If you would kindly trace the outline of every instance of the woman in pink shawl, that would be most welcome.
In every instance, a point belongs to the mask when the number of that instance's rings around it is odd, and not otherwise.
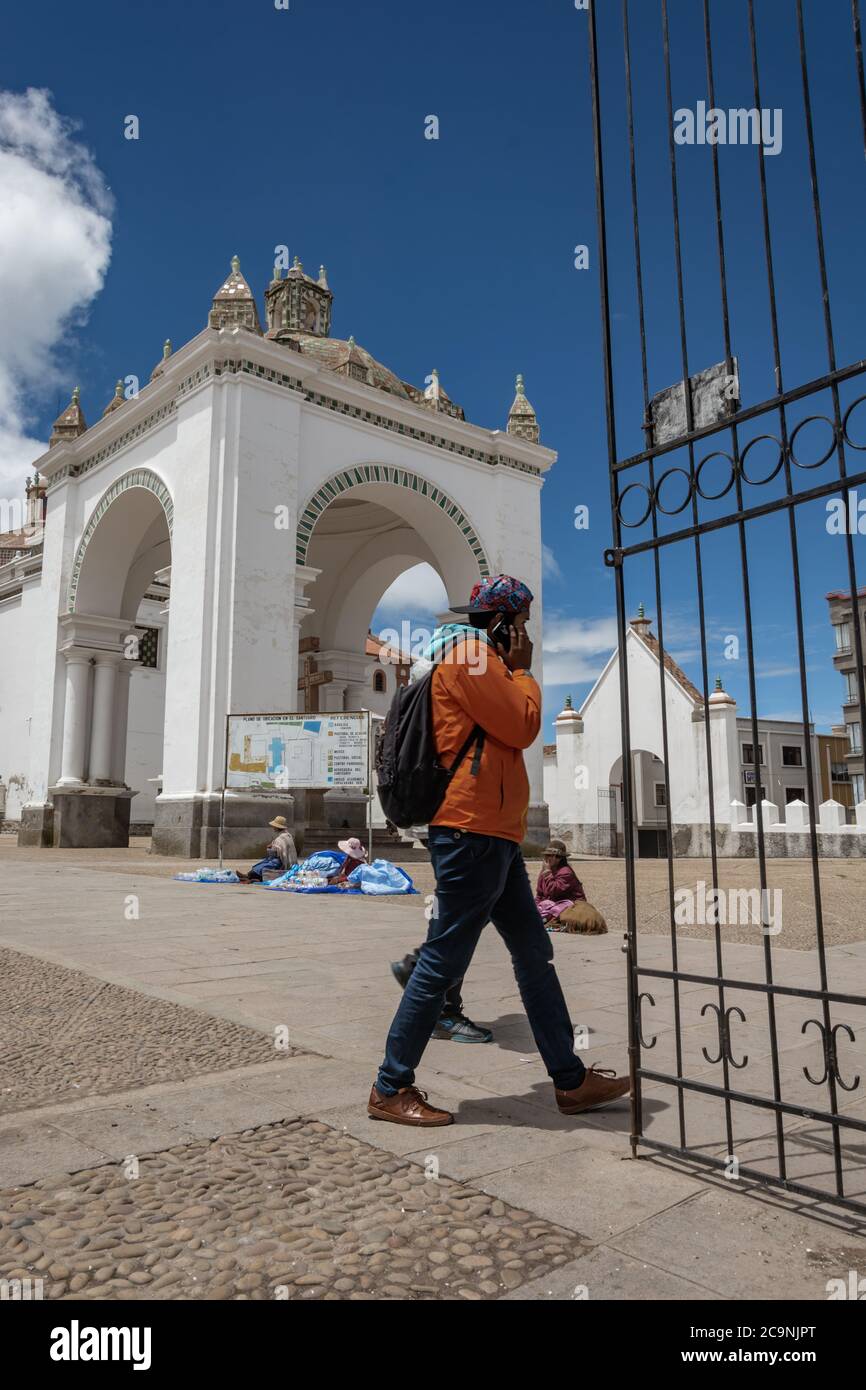
[[[550,930],[560,930],[558,919],[563,911],[571,907],[578,901],[585,901],[586,897],[582,884],[567,862],[567,848],[562,840],[552,840],[544,852],[544,866],[538,878],[535,899],[542,920]]]

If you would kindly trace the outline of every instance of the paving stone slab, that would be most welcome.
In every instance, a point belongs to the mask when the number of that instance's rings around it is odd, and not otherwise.
[[[514,1193],[519,1190],[532,1210],[571,1229],[578,1230],[595,1243],[607,1242],[615,1234],[647,1221],[649,1217],[703,1190],[703,1179],[689,1177],[631,1158],[628,1147],[603,1131],[580,1125],[579,1117],[575,1122],[580,1129],[581,1144],[552,1157],[524,1164],[508,1172],[496,1172],[484,1178],[483,1187],[508,1201],[514,1200]]]
[[[605,1246],[598,1246],[581,1259],[560,1267],[502,1296],[501,1301],[586,1301],[590,1303],[607,1300],[634,1301],[719,1301],[721,1296],[714,1291],[673,1275],[663,1268],[635,1260]]]
[[[727,1299],[818,1300],[827,1299],[827,1279],[847,1276],[849,1268],[866,1268],[866,1238],[846,1230],[844,1218],[812,1220],[783,1208],[773,1194],[749,1189],[734,1191],[730,1183],[723,1192],[716,1184],[687,1201],[659,1213],[607,1242],[613,1249],[639,1260],[655,1261],[663,1250],[667,1272],[715,1291]]]

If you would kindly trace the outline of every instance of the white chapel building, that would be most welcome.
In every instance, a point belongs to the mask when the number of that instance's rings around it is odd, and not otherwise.
[[[813,826],[819,854],[831,857],[862,856],[866,851],[866,801],[854,808],[855,821],[849,824],[845,807],[830,797],[821,801],[818,739],[812,727],[788,720],[757,718],[758,750],[756,757],[752,719],[738,714],[736,703],[718,676],[705,704],[704,695],[660,644],[642,604],[626,631],[633,811],[633,851],[636,857],[709,857],[714,839],[719,856],[753,859],[757,853],[757,818],[760,813],[766,857],[802,857],[810,855]],[[619,652],[614,651],[578,711],[569,699],[555,721],[555,743],[544,747],[544,789],[552,831],[578,855],[619,856],[626,851]],[[815,810],[809,806],[805,770],[810,757],[815,774]]]
[[[264,324],[236,257],[200,333],[176,352],[168,344],[147,385],[127,400],[122,387],[90,427],[77,388],[28,484],[28,527],[0,538],[0,773],[6,792],[5,821],[18,824],[20,843],[39,846],[126,845],[130,827],[151,827],[155,853],[210,857],[216,854],[228,713],[384,710],[404,672],[404,654],[386,650],[370,633],[372,616],[384,592],[406,569],[426,561],[440,574],[451,603],[465,602],[479,576],[502,571],[520,576],[537,596],[532,618],[538,640],[542,624],[540,493],[556,455],[539,443],[539,426],[521,382],[504,430],[470,424],[432,371],[423,388],[405,382],[354,341],[331,337],[332,295],[324,270],[313,279],[298,262],[267,285]],[[268,821],[279,812],[293,824],[361,828],[364,807],[337,788],[314,800],[288,791],[280,795],[226,794],[226,852],[235,855],[259,853]],[[529,837],[544,841],[548,832],[540,738],[527,755],[532,791]],[[536,674],[541,681],[541,641],[536,640]]]

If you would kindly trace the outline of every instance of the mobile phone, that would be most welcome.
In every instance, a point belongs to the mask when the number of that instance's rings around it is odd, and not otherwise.
[[[510,625],[505,615],[499,615],[493,622],[488,630],[488,634],[493,642],[503,648],[506,652],[510,650],[511,642]]]

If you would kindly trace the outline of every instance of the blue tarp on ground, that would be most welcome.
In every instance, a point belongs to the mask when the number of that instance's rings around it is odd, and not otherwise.
[[[347,889],[342,889],[334,885],[295,887],[294,880],[303,872],[331,873],[345,860],[345,854],[335,851],[322,851],[292,867],[281,877],[265,885],[266,889],[273,891],[291,891],[299,893],[359,893],[367,895],[417,894],[410,877],[404,870],[384,859],[377,859],[371,864],[362,864],[350,874],[347,881],[351,886]]]

